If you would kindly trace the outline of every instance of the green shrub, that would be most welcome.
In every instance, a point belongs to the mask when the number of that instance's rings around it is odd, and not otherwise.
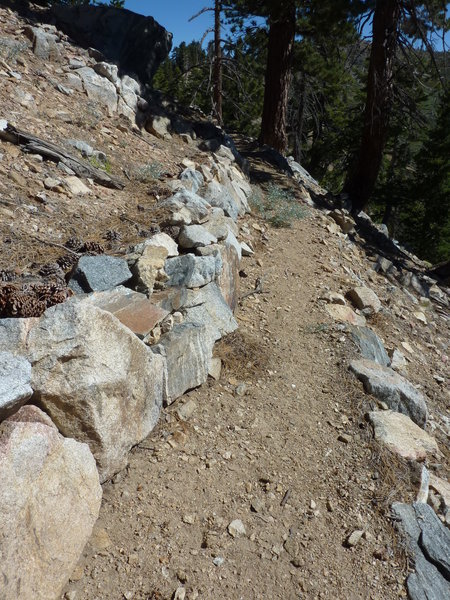
[[[276,184],[270,183],[264,192],[259,188],[253,187],[252,193],[249,200],[252,210],[258,213],[273,226],[279,228],[284,228],[291,227],[294,221],[304,218],[309,214],[306,208],[297,200],[293,191],[282,187]]]
[[[155,180],[160,179],[165,172],[163,165],[159,161],[155,161],[145,165],[138,166],[134,171],[134,175],[137,181],[144,183],[149,183]]]

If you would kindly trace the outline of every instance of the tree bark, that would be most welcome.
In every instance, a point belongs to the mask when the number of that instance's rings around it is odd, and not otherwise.
[[[286,128],[288,95],[291,76],[291,70],[296,20],[295,1],[284,3],[278,10],[276,14],[272,14],[269,20],[268,53],[265,77],[265,90],[260,139],[260,143],[269,145],[281,153],[285,153],[287,146]]]
[[[214,66],[213,75],[214,89],[213,93],[214,101],[214,112],[219,125],[223,125],[222,96],[222,59],[221,34],[221,16],[222,4],[221,0],[215,0],[215,7],[214,46]]]
[[[373,35],[369,66],[364,122],[360,148],[356,161],[347,178],[344,188],[344,192],[348,193],[352,203],[352,211],[355,215],[366,207],[374,189],[380,168],[388,130],[392,102],[393,80],[393,65],[398,35],[398,24],[400,12],[400,0],[377,0],[373,20]]]

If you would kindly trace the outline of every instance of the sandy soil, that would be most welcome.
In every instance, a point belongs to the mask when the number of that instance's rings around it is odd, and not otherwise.
[[[221,343],[217,350],[225,364],[221,379],[188,394],[166,410],[156,431],[130,455],[129,469],[104,486],[104,501],[98,525],[68,591],[75,590],[77,600],[170,598],[182,587],[188,598],[259,599],[316,598],[385,600],[404,596],[405,563],[396,546],[389,520],[383,516],[387,503],[385,479],[390,471],[383,465],[363,415],[370,401],[346,369],[345,354],[354,351],[317,302],[319,284],[334,278],[320,266],[329,262],[330,249],[323,244],[324,230],[312,214],[289,230],[268,230],[268,244],[259,259],[244,259],[246,289],[252,289],[256,277],[263,276],[265,293],[244,298],[237,313],[240,331]],[[240,518],[247,533],[233,539],[228,530],[229,523]],[[365,530],[362,540],[353,548],[346,547],[346,537],[355,530]],[[195,411],[187,421],[180,419],[183,405],[190,407],[195,403]]]

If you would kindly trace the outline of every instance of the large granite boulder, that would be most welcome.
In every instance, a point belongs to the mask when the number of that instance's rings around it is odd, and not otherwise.
[[[146,17],[125,9],[119,9],[103,5],[99,6],[87,5],[73,7],[65,5],[56,4],[51,7],[49,16],[53,18],[57,27],[72,38],[76,43],[87,48],[93,47],[100,51],[108,61],[116,63],[119,67],[119,75],[126,73],[137,76],[142,84],[150,83],[159,66],[169,54],[172,43],[172,36],[150,16]]]
[[[96,459],[102,483],[127,465],[127,452],[148,435],[157,423],[164,395],[165,362],[163,358],[152,353],[149,348],[111,314],[87,303],[75,300],[48,309],[28,337],[28,358],[32,365],[32,385],[34,392],[33,399],[43,407],[63,435],[87,443]]]
[[[61,436],[49,417],[33,406],[25,406],[0,425],[0,597],[4,600],[55,600],[61,597],[62,591],[78,561],[98,516],[102,493],[95,461],[87,445]]]

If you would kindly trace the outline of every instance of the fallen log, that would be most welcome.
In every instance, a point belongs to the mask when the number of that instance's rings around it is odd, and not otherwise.
[[[4,119],[0,119],[0,139],[19,145],[24,152],[38,154],[45,158],[54,162],[60,162],[70,169],[79,177],[90,178],[95,182],[105,187],[116,189],[123,189],[125,186],[119,179],[112,177],[103,171],[92,166],[84,162],[64,149],[53,143],[43,140],[38,137],[24,131],[19,130],[9,123]]]

